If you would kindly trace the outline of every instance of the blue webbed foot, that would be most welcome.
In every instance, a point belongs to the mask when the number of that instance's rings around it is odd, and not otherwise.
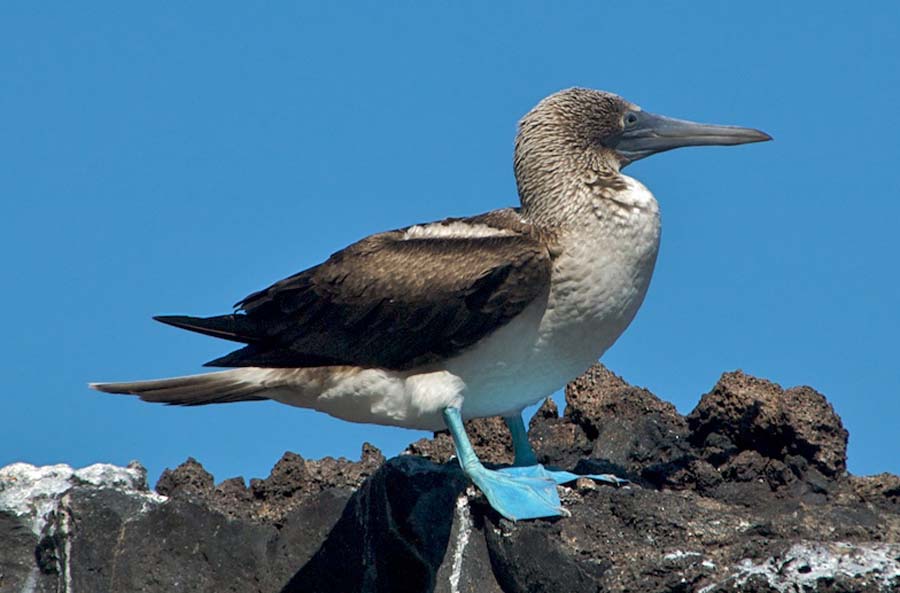
[[[539,475],[516,475],[485,468],[478,459],[465,432],[460,411],[455,408],[445,408],[444,418],[455,444],[460,465],[463,471],[484,494],[493,508],[506,518],[516,520],[558,516],[566,514],[558,495],[556,482],[547,476]]]
[[[493,508],[510,520],[517,520],[570,515],[568,511],[562,507],[556,485],[569,483],[583,477],[612,484],[618,486],[628,483],[628,481],[609,474],[593,474],[581,475],[562,470],[549,469],[539,464],[530,466],[515,466],[494,470],[490,470],[479,465],[463,470],[487,498]]]
[[[546,468],[539,464],[528,442],[524,424],[520,416],[507,418],[514,442],[515,456],[514,466],[497,470],[491,470],[484,467],[477,457],[465,431],[460,410],[452,407],[444,409],[443,415],[454,442],[462,470],[483,493],[493,508],[508,519],[517,520],[570,515],[562,506],[556,485],[575,481],[581,476],[618,485],[628,482],[607,474],[580,476],[570,472]]]
[[[493,508],[507,519],[518,520],[558,516],[570,514],[562,507],[557,490],[557,483],[546,476],[534,475],[518,475],[503,470],[490,470],[479,464],[463,470],[486,497]]]
[[[520,477],[542,478],[551,480],[556,484],[565,484],[576,480],[583,477],[597,481],[611,484],[615,486],[620,486],[630,483],[627,479],[620,478],[611,474],[588,474],[580,475],[568,471],[548,468],[538,464],[527,466],[517,466],[501,469],[500,471],[509,475]]]

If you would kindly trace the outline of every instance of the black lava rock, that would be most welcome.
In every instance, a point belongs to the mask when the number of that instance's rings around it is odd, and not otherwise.
[[[155,494],[147,488],[142,467],[38,468],[17,464],[0,470],[0,592],[49,591],[329,593],[412,592],[461,593],[578,592],[719,593],[738,591],[871,592],[900,591],[900,476],[857,477],[846,474],[847,431],[825,398],[809,387],[786,389],[740,372],[726,373],[686,418],[673,407],[597,365],[568,387],[562,417],[549,399],[530,422],[530,437],[541,462],[585,473],[616,473],[633,481],[619,488],[582,479],[559,490],[570,516],[514,523],[501,518],[463,476],[454,458],[450,437],[442,432],[412,444],[405,455],[386,461],[376,448],[365,444],[360,462],[328,458],[314,462],[288,452],[262,480],[229,479],[219,483],[193,458],[161,477]],[[468,424],[475,448],[487,462],[508,463],[512,455],[510,438],[500,419],[481,419]]]

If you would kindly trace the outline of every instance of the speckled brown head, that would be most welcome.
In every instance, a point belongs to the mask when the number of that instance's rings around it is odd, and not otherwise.
[[[703,124],[661,116],[646,112],[636,105],[612,93],[582,88],[572,88],[555,93],[544,99],[521,120],[516,141],[514,166],[520,196],[525,207],[560,199],[560,192],[568,192],[584,178],[608,178],[614,183],[620,169],[635,161],[659,152],[686,146],[711,145],[731,145],[770,140],[770,136],[761,131],[749,128]]]

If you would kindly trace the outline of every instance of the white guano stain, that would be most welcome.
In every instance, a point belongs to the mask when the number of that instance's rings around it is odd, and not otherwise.
[[[669,561],[675,561],[680,560],[687,557],[698,557],[702,555],[698,552],[692,551],[675,550],[675,551],[668,553],[663,556],[663,559]]]
[[[69,492],[73,487],[80,486],[114,489],[139,498],[142,503],[140,512],[145,512],[168,499],[149,490],[146,483],[146,472],[139,464],[133,463],[126,468],[107,464],[96,464],[77,470],[63,464],[39,467],[25,463],[15,463],[0,469],[0,510],[10,513],[22,519],[37,537],[54,536],[63,540],[63,545],[58,587],[66,593],[73,593],[72,556],[72,532],[73,525],[70,508]],[[39,583],[39,568],[34,566],[22,585],[21,593],[34,593]]]
[[[461,576],[464,553],[467,546],[472,528],[472,523],[468,497],[466,493],[462,493],[457,499],[456,504],[456,516],[458,528],[457,537],[454,543],[454,547],[452,563],[452,569],[449,577],[450,589],[451,593],[459,593],[459,583]]]
[[[58,534],[64,538],[64,560],[62,568],[62,576],[64,580],[64,593],[74,593],[72,582],[71,560],[72,556],[72,540],[70,526],[70,513],[69,515],[70,502],[68,494],[62,497],[59,512]]]
[[[63,464],[39,467],[25,463],[15,463],[0,469],[0,509],[11,513],[26,520],[35,535],[41,536],[47,527],[50,516],[59,511],[62,498],[72,487],[79,485],[113,488],[138,496],[144,501],[144,510],[167,499],[147,489],[145,471],[137,465],[122,467],[106,464],[96,464],[77,470]]]
[[[31,570],[26,578],[20,593],[33,593],[36,591],[37,581],[38,583],[39,570],[37,566],[34,566]]]
[[[802,542],[794,545],[783,555],[758,562],[746,559],[734,567],[735,572],[723,581],[706,586],[698,593],[707,593],[725,583],[741,588],[752,576],[760,575],[768,585],[781,593],[810,590],[820,578],[832,578],[839,575],[850,578],[859,577],[869,577],[885,590],[900,583],[900,544],[828,542]]]

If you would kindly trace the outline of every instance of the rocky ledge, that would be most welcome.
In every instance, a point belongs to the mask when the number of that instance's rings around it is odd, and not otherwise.
[[[75,471],[66,466],[35,467],[19,463],[0,469],[0,591],[5,592],[356,592],[703,592],[900,592],[900,478],[889,474],[859,478],[846,473],[847,432],[826,399],[808,386],[789,389],[737,372],[725,374],[686,418],[676,408],[597,365],[567,387],[563,417],[549,399],[531,421],[531,439],[542,462],[583,472],[613,472],[632,481],[619,489],[582,479],[560,493],[571,517],[513,523],[499,517],[464,479],[455,464],[447,434],[411,443],[406,454],[386,461],[378,450],[365,444],[360,462],[326,458],[315,462],[287,452],[264,480],[233,479],[218,483],[193,459],[162,475],[154,493],[146,486],[146,473],[137,463],[125,468],[97,465]],[[487,419],[469,423],[470,434],[483,459],[499,464],[511,461],[511,442],[501,420]]]

